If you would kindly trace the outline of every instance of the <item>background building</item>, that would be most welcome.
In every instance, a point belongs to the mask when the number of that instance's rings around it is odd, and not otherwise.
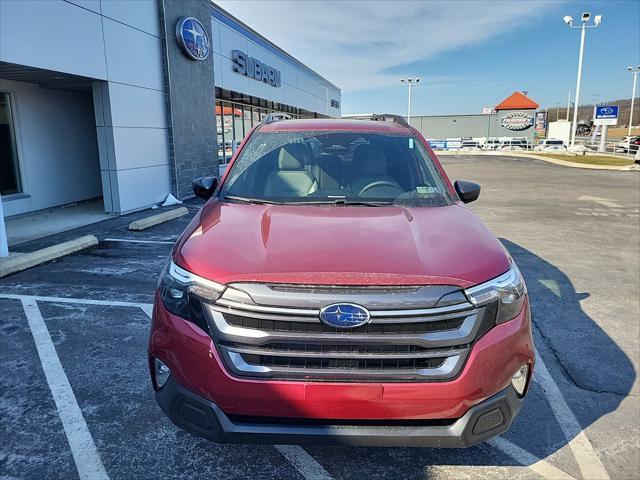
[[[341,90],[247,26],[207,0],[140,0],[123,2],[102,0],[1,0],[0,5],[0,186],[5,217],[70,203],[93,199],[102,211],[118,214],[148,207],[164,200],[170,192],[179,198],[191,196],[191,178],[217,172],[219,162],[225,162],[237,142],[269,112],[282,111],[301,117],[340,116]],[[177,32],[178,22],[186,16],[197,21],[187,20],[181,33]]]
[[[523,92],[515,92],[494,107],[483,108],[483,113],[475,114],[445,115],[412,115],[410,123],[422,133],[428,140],[441,140],[440,145],[446,139],[477,138],[485,138],[490,137],[507,139],[511,137],[526,138],[529,142],[533,142],[535,131],[536,109],[540,106]],[[371,117],[374,113],[344,115],[343,118],[366,119]]]
[[[466,138],[495,137],[499,138],[510,137],[527,138],[529,142],[533,142],[534,132],[535,113],[539,105],[521,92],[515,92],[498,104],[490,113],[455,115],[417,116],[411,116],[411,125],[415,127],[428,139]]]

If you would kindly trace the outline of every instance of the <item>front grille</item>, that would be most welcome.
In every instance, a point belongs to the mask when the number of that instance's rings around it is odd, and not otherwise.
[[[315,368],[345,370],[392,370],[407,369],[414,370],[419,369],[436,368],[442,365],[447,357],[429,358],[416,358],[394,359],[375,358],[371,359],[361,358],[347,358],[343,359],[335,358],[310,358],[302,356],[298,357],[243,354],[244,360],[251,364],[263,365],[269,367],[302,368]]]
[[[243,377],[297,380],[378,382],[411,381],[448,381],[459,373],[479,332],[484,332],[483,321],[487,309],[477,308],[465,301],[451,305],[450,301],[458,295],[459,289],[439,286],[433,290],[423,287],[350,288],[275,286],[260,284],[232,284],[215,304],[203,306],[214,342],[227,368],[232,374]],[[319,319],[319,306],[340,302],[357,304],[370,309],[371,320],[363,326],[347,329],[328,326]],[[437,302],[445,296],[449,299],[442,305]],[[382,304],[384,309],[368,308]]]
[[[246,328],[269,331],[308,333],[330,333],[346,335],[351,335],[364,333],[369,335],[374,333],[381,334],[415,333],[453,330],[459,328],[465,319],[461,317],[432,321],[405,323],[366,324],[360,327],[348,329],[335,328],[320,322],[297,322],[277,320],[260,319],[231,314],[225,314],[225,320],[231,325]]]

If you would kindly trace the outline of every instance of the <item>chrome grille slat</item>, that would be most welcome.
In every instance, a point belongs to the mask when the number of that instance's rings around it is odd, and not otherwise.
[[[211,317],[219,334],[219,338],[227,342],[234,342],[255,345],[266,344],[271,342],[282,341],[305,343],[376,343],[409,344],[418,345],[426,347],[444,347],[468,344],[473,340],[480,322],[476,321],[479,316],[473,315],[466,317],[459,329],[410,335],[351,334],[348,330],[337,333],[323,333],[310,335],[306,333],[275,332],[239,327],[228,324],[221,313],[209,308]]]
[[[469,349],[441,350],[431,350],[420,352],[394,353],[368,353],[323,351],[325,352],[310,352],[295,350],[286,351],[280,350],[272,350],[260,348],[249,347],[223,346],[226,351],[242,354],[300,358],[345,358],[368,359],[382,359],[386,360],[399,359],[430,358],[438,358],[465,354]]]
[[[362,287],[347,287],[252,284],[230,284],[224,295],[213,304],[202,304],[216,347],[229,371],[234,375],[246,377],[328,381],[437,381],[455,377],[461,369],[481,328],[486,308],[471,305],[457,287],[444,286]],[[350,329],[341,329],[326,325],[319,318],[321,308],[330,304],[348,302],[363,306],[370,310],[371,318],[367,324]]]
[[[439,380],[449,378],[453,372],[458,370],[464,361],[464,357],[457,355],[449,357],[439,367],[414,370],[408,369],[376,370],[339,369],[329,369],[282,367],[273,367],[261,365],[248,364],[241,355],[235,352],[229,352],[228,357],[234,373],[242,375],[257,375],[268,378],[281,377],[304,379],[319,379],[334,380],[337,373],[342,378],[361,380],[364,373],[371,380],[385,381],[390,380],[415,380],[428,378],[432,380]]]
[[[316,323],[318,318],[318,313],[314,316],[301,316],[281,314],[258,312],[250,310],[233,308],[222,304],[219,305],[216,304],[208,306],[211,308],[224,314],[228,314],[242,316],[259,319],[297,322]]]
[[[255,315],[259,313],[277,316],[294,316],[299,317],[303,322],[302,318],[308,318],[308,321],[315,321],[320,312],[320,309],[308,309],[276,307],[246,304],[223,298],[221,298],[215,304],[226,307],[235,313],[248,316]],[[388,310],[372,310],[371,315],[372,319],[392,317],[391,322],[395,321],[399,317],[406,321],[425,321],[418,319],[412,319],[412,317],[423,317],[454,312],[458,312],[473,308],[473,304],[468,303],[439,307],[420,309]],[[380,322],[383,320],[375,320]]]

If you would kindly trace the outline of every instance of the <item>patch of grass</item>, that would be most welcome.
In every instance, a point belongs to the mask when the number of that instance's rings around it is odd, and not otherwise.
[[[633,156],[629,156],[628,159],[603,155],[578,155],[556,154],[536,154],[536,155],[547,158],[561,160],[569,162],[586,164],[597,165],[622,166],[634,164]]]

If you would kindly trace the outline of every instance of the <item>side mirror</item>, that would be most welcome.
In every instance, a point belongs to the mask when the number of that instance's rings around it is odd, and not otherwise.
[[[454,187],[459,196],[463,203],[469,203],[475,201],[479,196],[481,190],[481,186],[475,183],[466,181],[459,180],[454,182]]]
[[[203,199],[208,200],[213,194],[215,190],[218,185],[218,181],[217,177],[209,176],[211,177],[203,177],[197,178],[192,180],[193,191],[196,196]]]

